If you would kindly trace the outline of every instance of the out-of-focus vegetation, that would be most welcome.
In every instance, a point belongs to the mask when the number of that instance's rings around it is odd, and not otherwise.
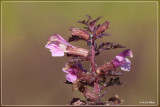
[[[123,85],[110,88],[106,97],[106,101],[112,94],[117,94],[124,100],[124,104],[135,105],[140,104],[139,101],[155,101],[156,105],[157,97],[157,2],[2,2],[2,54],[2,80],[2,103],[8,105],[20,105],[18,104],[27,105],[51,105],[68,104],[69,100],[74,97],[81,97],[81,93],[71,91],[72,87],[64,84],[65,78],[65,73],[62,72],[62,68],[67,60],[67,57],[53,58],[49,50],[45,48],[45,45],[48,37],[55,33],[59,34],[66,39],[71,35],[69,29],[71,27],[82,27],[82,25],[76,22],[80,20],[85,19],[87,14],[96,19],[99,15],[104,17],[98,22],[102,23],[106,20],[110,21],[111,28],[106,31],[113,36],[103,38],[103,41],[108,41],[122,44],[133,51],[134,57],[131,59],[132,63],[130,72],[124,72],[124,76],[120,79],[127,83]],[[96,58],[96,63],[101,66],[106,61],[111,60],[124,49],[118,49],[116,50],[111,50],[103,52]],[[80,43],[71,42],[73,43],[71,44],[88,49],[84,41],[80,41]],[[89,69],[89,64],[85,62],[85,67]],[[100,39],[97,43],[101,43]]]

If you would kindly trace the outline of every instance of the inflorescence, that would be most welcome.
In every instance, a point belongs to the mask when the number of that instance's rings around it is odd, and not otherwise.
[[[47,43],[45,47],[49,49],[51,52],[53,57],[60,57],[66,55],[71,58],[62,69],[63,72],[66,73],[66,82],[64,83],[68,84],[73,85],[73,91],[77,90],[81,92],[84,96],[86,99],[86,101],[81,100],[78,98],[73,98],[70,103],[72,105],[110,105],[121,104],[122,101],[121,101],[117,95],[114,96],[109,99],[105,102],[103,102],[103,98],[106,94],[108,91],[108,87],[115,85],[119,85],[123,84],[120,80],[120,76],[122,76],[122,72],[118,72],[115,70],[119,67],[124,71],[130,71],[130,69],[131,61],[127,58],[125,57],[133,57],[132,51],[129,49],[127,49],[123,51],[110,61],[105,62],[103,65],[99,66],[96,65],[95,61],[95,57],[101,53],[102,51],[107,50],[122,48],[126,48],[124,46],[110,42],[104,42],[102,43],[98,46],[96,42],[97,39],[101,39],[105,36],[112,36],[108,33],[104,33],[110,26],[109,22],[107,21],[100,25],[100,24],[96,25],[97,21],[103,17],[99,17],[93,21],[91,17],[87,15],[88,19],[89,20],[78,21],[78,23],[85,25],[84,30],[79,29],[74,27],[70,28],[71,34],[73,36],[69,37],[68,43],[65,39],[64,39],[58,34],[54,34],[49,38]],[[86,41],[87,45],[91,48],[89,50],[71,45],[69,42],[75,41],[76,42],[81,40]],[[89,61],[91,64],[91,69],[92,70],[88,71],[84,68],[83,67],[82,62],[85,61]],[[106,80],[109,78],[109,81]]]

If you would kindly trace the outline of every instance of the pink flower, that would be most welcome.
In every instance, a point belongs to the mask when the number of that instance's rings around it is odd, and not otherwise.
[[[73,82],[77,80],[77,76],[79,71],[76,67],[73,66],[68,63],[66,63],[65,67],[61,70],[66,73],[67,73],[66,78],[69,82]]]
[[[115,57],[112,61],[115,66],[115,68],[120,67],[121,67],[122,70],[126,71],[130,71],[130,67],[131,63],[129,59],[125,57],[127,57],[127,56],[132,58],[133,57],[133,53],[132,52],[130,49],[126,49],[128,50],[125,50]]]
[[[57,34],[53,34],[48,40],[48,42],[45,47],[49,49],[50,49],[50,50],[52,54],[52,56],[56,57],[59,56],[64,56],[64,52],[68,52],[66,50],[68,45],[69,46],[73,46],[70,44],[59,35]]]
[[[59,35],[57,34],[53,34],[48,40],[48,41],[45,47],[49,49],[50,49],[51,52],[53,57],[65,56],[64,55],[64,53],[68,53],[68,54],[80,56],[87,57],[89,52],[88,51],[88,50],[82,48],[78,48],[74,46],[73,46],[64,39]]]

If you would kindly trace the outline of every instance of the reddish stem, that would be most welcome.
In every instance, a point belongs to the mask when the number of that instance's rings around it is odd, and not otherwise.
[[[94,40],[92,40],[93,44],[92,42],[91,51],[91,61],[92,71],[94,74],[95,70],[95,55],[94,44]]]
[[[94,45],[95,37],[93,36],[92,40],[91,53],[91,60],[92,72],[94,76],[95,71],[96,73],[95,62],[95,54]],[[94,84],[94,89],[97,93],[99,95],[100,94],[99,83],[98,85],[99,78],[97,78]]]
[[[92,33],[93,37],[92,35],[91,42],[91,61],[92,71],[93,75],[94,75],[96,71],[95,64],[95,54],[94,43],[96,42],[94,42],[96,38],[96,36],[95,31],[94,33],[92,26],[91,29],[90,29]],[[98,82],[99,80],[99,78],[97,78],[94,84],[94,91],[97,92],[98,95],[100,95],[100,91]],[[98,99],[99,99],[99,98],[98,97]]]

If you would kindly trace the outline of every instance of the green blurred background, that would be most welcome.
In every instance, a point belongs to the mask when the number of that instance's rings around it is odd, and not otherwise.
[[[112,37],[105,37],[97,41],[99,44],[103,41],[108,41],[124,45],[133,51],[134,57],[131,59],[132,63],[130,72],[123,72],[124,75],[121,80],[128,83],[123,85],[110,87],[108,93],[104,99],[105,101],[114,94],[118,94],[124,101],[123,105],[141,105],[139,101],[153,101],[157,104],[157,2],[2,2],[2,55],[3,53],[2,62],[2,104],[5,105],[66,105],[74,97],[79,97],[84,99],[80,92],[72,92],[72,87],[63,83],[65,80],[65,73],[62,72],[62,69],[69,58],[65,57],[56,58],[52,57],[50,52],[45,47],[48,37],[56,33],[67,39],[71,34],[69,30],[70,27],[77,27],[82,28],[81,24],[76,22],[80,20],[87,19],[85,15],[89,15],[96,19],[99,15],[104,17],[98,23],[102,23],[106,20],[110,21],[111,28],[106,31],[112,35]],[[111,60],[124,49],[119,49],[115,50],[103,51],[96,59],[97,65],[102,65],[105,61],[109,61]],[[89,49],[84,41],[72,42],[73,45]],[[84,67],[89,69],[89,63],[85,63]]]

